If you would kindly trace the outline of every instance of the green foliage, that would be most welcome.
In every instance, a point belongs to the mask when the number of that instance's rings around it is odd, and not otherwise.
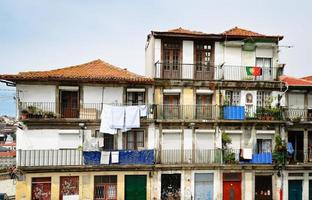
[[[222,133],[222,145],[223,149],[227,149],[229,144],[233,143],[232,142],[232,139],[231,138],[227,133],[223,132]]]
[[[276,169],[280,170],[284,168],[286,164],[287,156],[287,149],[285,141],[283,141],[280,135],[277,135],[275,138],[275,147],[273,153],[273,159],[275,166]]]

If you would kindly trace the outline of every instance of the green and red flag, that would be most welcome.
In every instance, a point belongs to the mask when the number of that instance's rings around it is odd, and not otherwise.
[[[252,76],[261,76],[262,74],[262,69],[261,67],[253,66],[246,66],[246,69],[247,75]]]

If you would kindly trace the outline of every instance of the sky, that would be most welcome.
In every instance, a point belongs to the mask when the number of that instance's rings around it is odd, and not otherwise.
[[[239,1],[223,0],[212,1],[208,0],[195,0],[191,1],[175,0],[144,0],[64,0],[0,0],[0,73],[16,73],[20,71],[50,69],[79,64],[100,58],[110,63],[140,74],[144,74],[144,49],[147,35],[152,30],[166,30],[179,27],[211,33],[219,33],[236,26],[267,34],[284,35],[281,45],[294,47],[290,49],[281,47],[280,63],[286,63],[286,73],[299,77],[312,74],[312,68],[309,62],[312,50],[312,40],[308,37],[312,35],[312,22],[311,1],[259,0],[260,1],[246,0]]]
[[[236,26],[264,34],[279,35],[285,35],[280,46],[294,46],[291,48],[280,48],[280,63],[286,63],[285,73],[297,77],[312,75],[312,67],[309,62],[312,50],[312,41],[310,37],[312,33],[312,1],[306,0],[289,1],[281,0],[261,0],[257,1],[249,0],[219,0],[215,1],[207,0],[132,0],[128,1],[122,0],[0,0],[0,74],[9,73],[16,73],[21,71],[53,69],[87,62],[97,59],[101,59],[115,65],[143,75],[144,71],[144,51],[147,35],[152,30],[166,30],[180,27],[210,33],[220,33]]]

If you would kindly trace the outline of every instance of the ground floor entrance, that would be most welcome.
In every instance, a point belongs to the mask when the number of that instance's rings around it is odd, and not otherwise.
[[[241,200],[241,173],[223,173],[223,200]]]
[[[288,183],[288,200],[302,200],[302,192],[303,186],[302,188],[303,183],[302,185],[302,180],[289,180]]]
[[[273,199],[272,188],[272,176],[255,175],[255,200],[271,200]]]
[[[162,174],[161,177],[161,200],[180,200],[181,198],[181,174]]]
[[[146,187],[147,179],[146,175],[126,175],[125,178],[125,200],[146,200]]]

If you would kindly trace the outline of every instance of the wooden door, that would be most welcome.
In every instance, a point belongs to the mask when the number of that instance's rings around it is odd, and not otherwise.
[[[194,67],[195,79],[198,80],[211,80],[214,78],[213,57],[212,52],[213,54],[213,45],[211,44],[205,43],[201,43],[197,42],[195,45],[195,69]]]
[[[60,96],[61,94],[61,114],[63,118],[78,118],[79,116],[79,106],[78,91],[61,91]]]
[[[164,95],[164,101],[163,110],[164,118],[167,119],[179,119],[180,115],[180,104],[179,106],[180,100],[180,95]]]
[[[125,200],[146,200],[146,187],[147,179],[146,175],[126,175],[125,178]]]
[[[302,180],[289,180],[288,185],[288,200],[302,200]]]
[[[241,200],[241,174],[239,173],[224,173],[223,176],[223,200]]]
[[[79,176],[63,176],[65,177],[60,177],[60,188],[59,199],[62,200],[66,198],[63,196],[79,196]]]
[[[273,199],[272,190],[272,176],[255,176],[255,200],[271,200]]]
[[[173,43],[165,43],[167,42],[163,43],[163,78],[166,79],[180,79],[181,77],[181,69],[180,60],[181,60],[180,56],[181,50],[181,45],[179,42]]]

